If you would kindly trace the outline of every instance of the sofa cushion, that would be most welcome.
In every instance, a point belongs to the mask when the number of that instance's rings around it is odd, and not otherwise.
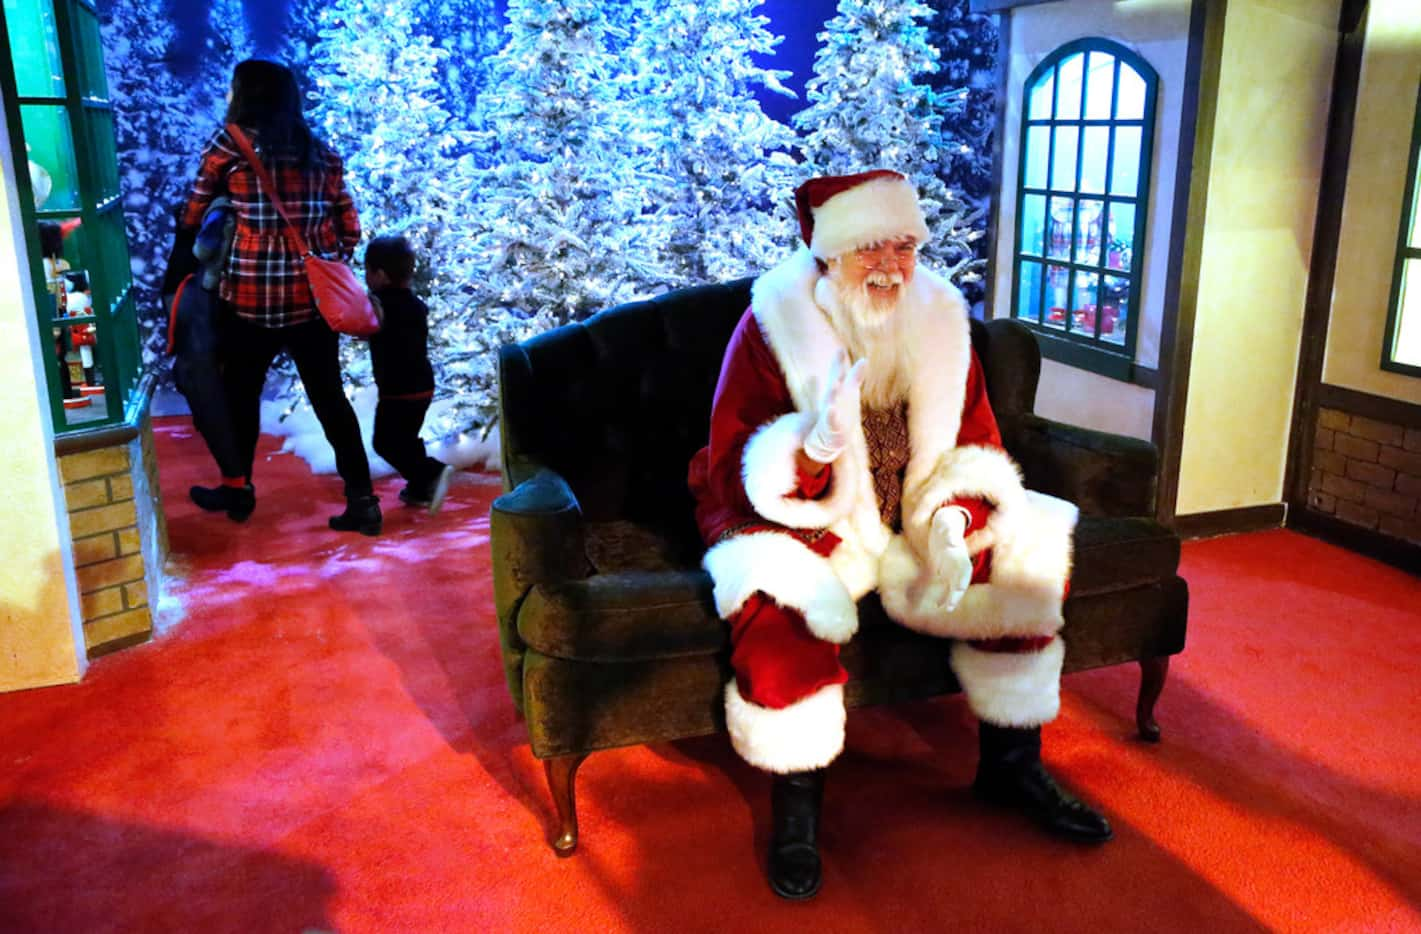
[[[1177,535],[1153,520],[1146,518],[1109,518],[1082,516],[1075,531],[1073,568],[1070,583],[1070,597],[1082,597],[1133,588],[1171,579],[1175,576],[1180,561],[1180,541]]]
[[[599,574],[583,580],[537,585],[531,590],[518,614],[518,634],[528,646],[549,657],[596,662],[623,662],[670,658],[716,653],[727,646],[728,628],[713,612],[711,579],[704,571],[629,571]]]

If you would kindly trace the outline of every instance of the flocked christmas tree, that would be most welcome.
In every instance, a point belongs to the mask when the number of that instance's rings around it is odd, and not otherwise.
[[[157,16],[139,0],[117,0],[108,7],[101,26],[115,121],[115,134],[134,289],[145,366],[164,366],[167,318],[159,293],[175,226],[174,213],[185,201],[195,175],[200,149],[219,122],[233,65],[251,52],[239,0],[217,0],[210,12],[203,71],[196,82],[177,77],[170,66],[174,30],[168,18]]]
[[[630,140],[638,132],[620,95],[617,61],[607,53],[602,4],[592,0],[509,0],[506,43],[491,64],[490,84],[480,99],[484,132],[498,156],[480,185],[478,205],[483,233],[479,238],[481,285],[486,297],[466,358],[483,426],[497,417],[494,352],[499,344],[589,316],[599,309],[658,289],[663,278],[647,245],[645,179]]]
[[[663,0],[639,0],[640,17],[628,58],[639,66],[630,84],[638,110],[644,115],[635,139],[645,143],[656,229],[651,240],[669,285],[693,285],[745,275],[774,264],[789,248],[793,237],[787,211],[774,208],[789,197],[795,164],[790,152],[796,139],[792,129],[767,116],[755,96],[757,87],[794,97],[781,82],[790,73],[761,67],[754,57],[770,55],[781,40],[767,30],[768,19],[756,13],[764,0],[705,0],[699,3],[667,3]]]
[[[818,35],[822,44],[805,92],[812,105],[793,116],[794,123],[804,134],[802,145],[808,171],[840,175],[875,168],[894,168],[907,174],[917,186],[932,237],[922,255],[940,272],[962,283],[981,278],[972,243],[983,235],[985,222],[982,212],[969,207],[942,181],[942,164],[950,158],[956,144],[943,130],[944,109],[952,105],[923,80],[938,68],[939,53],[928,43],[924,23],[933,11],[919,0],[839,0],[838,12]]]
[[[196,113],[214,131],[225,115],[227,94],[230,88],[232,74],[236,63],[253,56],[253,44],[248,32],[242,0],[213,0],[209,10],[209,23],[201,72],[194,88]]]
[[[445,405],[426,423],[426,435],[440,437],[470,427],[476,419],[465,406],[471,389],[464,363],[474,306],[471,265],[474,234],[468,200],[477,183],[471,158],[456,155],[464,135],[444,106],[439,79],[449,54],[413,28],[416,4],[408,0],[338,0],[320,11],[318,36],[306,68],[316,103],[308,115],[314,132],[344,158],[346,178],[367,236],[402,235],[409,240],[417,256],[416,292],[430,305],[430,350]],[[361,342],[345,342],[345,372],[353,390],[371,381],[368,353]]]
[[[999,33],[996,15],[971,12],[969,0],[944,0],[928,22],[928,40],[941,54],[941,68],[929,78],[929,84],[951,104],[944,110],[944,132],[952,141],[948,162],[943,168],[943,176],[951,190],[958,191],[969,206],[986,214],[994,193],[993,138],[997,131],[995,115]],[[982,282],[961,283],[970,302],[982,298]],[[983,237],[973,243],[977,258],[985,263],[988,243]]]
[[[137,0],[119,0],[110,6],[102,23],[102,36],[115,122],[115,138],[120,169],[123,206],[133,274],[133,293],[140,327],[145,367],[162,364],[167,319],[159,293],[174,230],[174,210],[184,200],[195,170],[197,150],[210,127],[195,120],[189,86],[173,75],[167,58],[175,33],[168,19],[155,16]]]
[[[477,98],[488,82],[489,62],[497,52],[501,38],[497,13],[493,0],[437,0],[417,5],[414,27],[417,33],[431,37],[436,47],[446,52],[437,78],[445,107],[458,125],[468,126],[477,110]],[[475,151],[469,139],[461,137],[452,151],[457,155]]]

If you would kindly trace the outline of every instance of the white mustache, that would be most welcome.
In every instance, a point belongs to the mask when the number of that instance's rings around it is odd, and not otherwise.
[[[904,280],[902,273],[898,272],[875,271],[868,274],[865,280],[867,285],[879,287],[896,286],[901,285]]]

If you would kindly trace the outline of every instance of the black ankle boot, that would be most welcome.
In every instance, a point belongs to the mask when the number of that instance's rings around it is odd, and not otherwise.
[[[382,515],[377,497],[373,495],[347,497],[347,507],[343,513],[329,518],[329,528],[338,531],[357,531],[366,536],[377,536],[381,533],[383,524]]]
[[[769,849],[768,871],[771,888],[780,897],[797,900],[810,898],[818,892],[822,881],[817,841],[824,786],[824,769],[774,776],[771,792],[772,820],[773,831]]]
[[[230,519],[239,522],[245,521],[255,509],[255,497],[253,484],[248,483],[242,488],[225,486],[210,487],[192,486],[189,492],[192,501],[206,511],[225,511]]]
[[[1111,839],[1113,832],[1104,817],[1061,787],[1046,770],[1040,758],[1040,728],[1009,728],[983,723],[979,726],[980,750],[979,768],[973,786],[974,794],[981,800],[1012,808],[1026,815],[1049,832],[1078,842],[1099,843]]]

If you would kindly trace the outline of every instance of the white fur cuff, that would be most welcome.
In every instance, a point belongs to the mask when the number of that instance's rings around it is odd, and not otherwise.
[[[703,567],[712,576],[717,613],[727,620],[757,591],[763,591],[782,606],[797,610],[804,616],[807,627],[817,638],[838,644],[847,643],[858,630],[857,606],[828,561],[791,536],[776,532],[757,532],[725,538],[709,550],[703,560]]]
[[[744,700],[734,679],[726,684],[725,695],[726,720],[733,748],[749,764],[769,772],[781,774],[822,768],[834,760],[843,749],[846,717],[841,685],[830,685],[782,709],[767,708]]]
[[[1004,727],[1034,727],[1053,720],[1059,711],[1059,685],[1064,656],[1064,644],[1058,636],[1041,651],[1021,653],[979,651],[966,642],[955,643],[952,649],[951,666],[963,688],[970,708],[981,721]]]
[[[795,412],[777,418],[757,430],[746,446],[743,457],[742,476],[747,497],[757,513],[769,521],[792,528],[807,529],[826,528],[847,514],[853,505],[855,472],[850,469],[833,468],[828,493],[821,499],[803,499],[794,495],[798,485],[797,455],[803,448],[804,440],[812,425],[812,420],[807,413]]]

